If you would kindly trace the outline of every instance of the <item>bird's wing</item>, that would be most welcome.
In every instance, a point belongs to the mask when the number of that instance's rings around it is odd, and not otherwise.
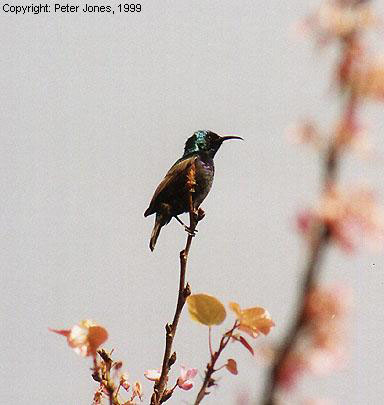
[[[156,212],[156,206],[157,202],[161,201],[161,195],[165,190],[169,190],[173,188],[174,185],[175,189],[178,182],[181,188],[186,180],[185,176],[187,172],[191,166],[195,161],[198,156],[194,155],[193,156],[177,161],[170,169],[167,173],[164,178],[158,186],[155,191],[149,206],[144,215],[145,217],[152,214]]]

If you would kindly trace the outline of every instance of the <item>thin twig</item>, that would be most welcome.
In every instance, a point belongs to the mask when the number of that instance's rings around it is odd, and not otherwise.
[[[211,357],[213,356],[212,343],[212,332],[211,334],[212,329],[210,325],[208,329],[209,333],[208,331],[209,335],[208,337],[209,339],[209,349]]]
[[[188,186],[189,190],[188,197],[190,223],[185,247],[180,253],[180,273],[178,297],[176,309],[172,323],[166,325],[166,342],[161,375],[159,381],[155,383],[154,392],[151,398],[151,405],[159,405],[167,400],[173,394],[173,389],[167,392],[166,388],[169,372],[171,367],[176,360],[176,352],[171,356],[173,342],[176,332],[181,313],[187,298],[191,293],[189,283],[185,284],[185,277],[189,252],[194,234],[197,224],[197,220],[194,213],[193,200],[195,168],[193,163],[188,176]]]
[[[206,368],[205,375],[202,386],[195,400],[194,405],[199,405],[206,395],[208,395],[207,388],[216,384],[212,378],[213,373],[219,370],[219,369],[215,369],[215,365],[221,354],[229,342],[235,329],[238,327],[238,321],[236,321],[232,328],[223,335],[220,341],[219,349],[213,354],[211,350],[211,359]],[[219,368],[223,368],[224,366]]]

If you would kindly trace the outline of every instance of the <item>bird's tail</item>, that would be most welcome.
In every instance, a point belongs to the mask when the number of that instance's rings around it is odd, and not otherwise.
[[[158,216],[156,216],[156,220],[152,231],[150,241],[149,246],[152,252],[154,250],[160,231],[163,225],[162,222]]]

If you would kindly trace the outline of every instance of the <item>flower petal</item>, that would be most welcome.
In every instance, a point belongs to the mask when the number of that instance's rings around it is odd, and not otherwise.
[[[179,379],[178,380],[177,384],[181,389],[186,390],[190,390],[193,386],[193,382],[189,380],[183,381]]]

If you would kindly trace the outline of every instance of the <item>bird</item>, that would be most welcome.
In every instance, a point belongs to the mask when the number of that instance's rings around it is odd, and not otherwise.
[[[215,168],[213,159],[224,141],[232,139],[244,139],[233,135],[221,136],[209,130],[198,130],[186,140],[183,156],[174,163],[156,189],[148,207],[144,214],[145,217],[156,214],[154,227],[151,234],[149,246],[151,251],[153,251],[160,233],[161,228],[170,222],[174,216],[183,226],[184,224],[177,216],[183,213],[189,212],[189,201],[188,175],[193,164],[195,168],[195,182],[194,191],[192,195],[193,208],[195,212],[207,196],[212,186]]]

